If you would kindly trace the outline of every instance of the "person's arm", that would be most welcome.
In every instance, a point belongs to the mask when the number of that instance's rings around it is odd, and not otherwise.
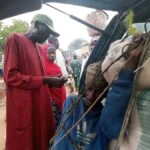
[[[113,82],[111,89],[108,94],[106,98],[106,103],[101,115],[100,120],[100,124],[103,131],[106,136],[110,139],[115,138],[119,135],[124,118],[125,113],[127,108],[132,91],[133,81],[134,75],[133,71],[126,70],[122,70],[119,75],[118,79],[117,80]]]

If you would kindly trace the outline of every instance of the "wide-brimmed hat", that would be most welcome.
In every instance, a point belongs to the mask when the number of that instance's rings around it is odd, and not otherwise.
[[[39,21],[39,22],[44,24],[47,25],[47,26],[50,30],[53,36],[58,37],[59,35],[55,30],[53,26],[53,21],[46,15],[40,14],[38,14],[34,16],[32,20],[32,22]]]

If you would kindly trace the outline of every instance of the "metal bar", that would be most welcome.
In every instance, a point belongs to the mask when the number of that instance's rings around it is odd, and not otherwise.
[[[67,13],[51,5],[47,3],[43,3],[46,5],[64,14],[68,16],[72,19],[81,23],[82,24],[83,24],[93,29],[94,30],[95,30],[101,33],[107,34],[105,31],[87,22],[73,15]]]
[[[67,13],[51,5],[47,3],[43,3],[46,5],[62,13],[68,16],[69,16],[71,15]]]

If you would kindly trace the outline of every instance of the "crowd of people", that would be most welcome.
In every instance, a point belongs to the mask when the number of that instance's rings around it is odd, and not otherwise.
[[[81,95],[78,94],[79,80],[85,64],[88,58],[88,54],[84,54],[82,62],[78,60],[77,55],[73,54],[73,60],[70,64],[67,60],[60,61],[63,59],[62,54],[59,48],[59,43],[57,37],[60,35],[53,29],[53,21],[46,15],[39,14],[34,16],[30,27],[27,33],[23,34],[17,33],[13,33],[8,37],[5,48],[4,69],[4,78],[6,85],[7,109],[7,113],[6,122],[7,120],[6,150],[46,150],[50,149],[55,150],[74,150],[78,149],[85,150],[106,150],[110,140],[118,137],[126,110],[128,105],[130,96],[132,92],[132,88],[135,74],[134,71],[137,67],[141,51],[134,50],[130,53],[127,61],[120,71],[117,79],[115,78],[110,85],[102,74],[101,68],[102,66],[102,61],[89,65],[86,71],[85,88],[85,92]],[[70,90],[69,97],[66,92],[65,83]],[[102,102],[105,98],[105,106],[103,106]],[[83,118],[78,124],[77,122],[82,116]],[[72,129],[68,134],[67,131],[72,128]],[[74,84],[71,82],[74,78]],[[76,95],[73,96],[74,90]],[[43,43],[47,40],[47,43]],[[87,112],[87,115],[83,115]],[[99,97],[102,92],[103,94]],[[51,142],[49,146],[50,139]]]

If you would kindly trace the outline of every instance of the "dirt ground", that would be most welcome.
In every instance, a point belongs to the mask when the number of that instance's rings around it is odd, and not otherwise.
[[[4,98],[0,100],[0,150],[4,150],[5,149],[5,145],[6,131],[6,121],[5,123],[6,115],[6,111],[5,98]]]
[[[6,105],[5,90],[5,85],[2,77],[0,77],[0,150],[5,150],[5,146],[6,132]]]

